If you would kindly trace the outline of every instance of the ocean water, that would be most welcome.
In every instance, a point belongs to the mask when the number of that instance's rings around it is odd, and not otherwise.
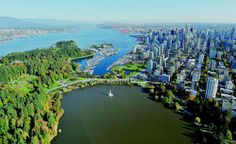
[[[12,41],[6,42],[0,42],[0,56],[3,56],[13,52],[20,52],[34,49],[39,48],[47,48],[59,41],[68,40],[75,40],[80,48],[82,49],[86,49],[90,47],[91,45],[99,43],[109,43],[113,44],[115,48],[121,49],[121,50],[117,55],[111,56],[107,58],[102,61],[95,67],[94,72],[95,75],[102,75],[106,73],[106,68],[115,61],[119,59],[121,57],[126,53],[131,50],[134,45],[135,47],[136,41],[136,39],[131,37],[130,36],[111,29],[90,28],[90,29],[81,30],[70,32],[61,32],[44,34],[32,37],[29,37],[21,39],[13,39]],[[83,64],[86,62],[82,62]]]

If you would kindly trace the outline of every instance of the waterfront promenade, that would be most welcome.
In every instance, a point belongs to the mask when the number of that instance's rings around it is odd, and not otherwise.
[[[156,84],[157,84],[157,82],[145,81],[141,81],[137,79],[132,78],[128,79],[130,78],[124,79],[110,79],[94,78],[88,78],[84,80],[77,80],[72,82],[66,83],[60,83],[60,86],[58,86],[48,90],[47,93],[57,90],[57,89],[66,88],[69,86],[80,83],[84,84],[86,83],[93,82],[108,83],[115,83],[124,82],[122,83],[128,82],[126,83],[130,82],[132,84],[137,84],[144,87],[145,85],[149,83]]]

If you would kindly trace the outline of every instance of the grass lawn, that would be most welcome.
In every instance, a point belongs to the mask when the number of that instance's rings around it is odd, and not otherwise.
[[[26,74],[20,77],[15,81],[14,82],[9,84],[8,87],[14,89],[12,90],[16,90],[19,94],[20,96],[24,96],[29,93],[29,92],[33,90],[33,86],[32,84],[33,80],[37,78],[37,76],[34,76]]]
[[[141,64],[137,63],[138,64],[129,64],[121,66],[116,66],[112,68],[112,71],[118,74],[121,74],[126,76],[127,77],[131,77],[138,73],[139,71],[145,68],[145,64]],[[129,74],[126,74],[126,71],[129,71]]]
[[[81,80],[86,80],[86,78],[82,77],[78,77],[77,79],[83,81]]]

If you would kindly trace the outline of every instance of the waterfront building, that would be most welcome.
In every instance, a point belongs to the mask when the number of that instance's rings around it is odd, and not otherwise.
[[[138,78],[142,80],[147,80],[147,78],[148,78],[146,74],[140,73],[137,75],[137,79]]]
[[[205,97],[207,99],[211,98],[215,98],[216,96],[216,95],[218,88],[218,79],[217,79],[213,77],[208,77],[206,88],[206,92]]]
[[[177,87],[182,88],[184,88],[185,84],[185,80],[186,76],[185,70],[181,70],[181,71],[178,75],[176,81],[176,83]]]
[[[148,72],[151,73],[153,69],[153,64],[154,66],[153,60],[149,60],[148,63]]]
[[[160,66],[154,71],[154,76],[160,76],[162,74],[163,68],[164,67]]]
[[[148,59],[149,57],[150,51],[145,51],[147,52],[142,52],[141,57],[142,60]]]
[[[135,53],[137,52],[137,46],[134,46],[132,52]]]

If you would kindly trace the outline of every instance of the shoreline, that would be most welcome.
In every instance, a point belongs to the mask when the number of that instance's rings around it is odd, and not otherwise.
[[[78,57],[73,58],[69,59],[69,61],[73,61],[87,58],[93,57],[95,54],[92,54],[90,55]]]
[[[115,81],[111,79],[96,79],[93,81],[84,82],[78,81],[74,81],[77,83],[72,83],[72,84],[62,88],[62,87],[57,89],[55,92],[60,92],[62,95],[62,100],[65,95],[66,94],[72,92],[72,91],[81,89],[95,86],[100,85],[118,85],[131,86],[135,86],[140,87],[145,89],[149,89],[153,88],[153,85],[148,83],[145,83],[145,85],[140,84],[143,82],[133,81],[133,82],[126,79],[116,79],[116,81]],[[61,110],[58,114],[60,115],[57,115],[57,122],[54,128],[54,134],[50,139],[50,144],[58,135],[58,134],[62,132],[64,130],[58,131],[60,130],[59,127],[60,120],[63,116],[65,112],[63,108],[61,108]],[[163,103],[155,99],[152,100],[156,102],[162,104],[165,109],[168,109],[172,111],[181,116],[186,115],[188,115],[184,109],[182,109],[178,111],[176,111],[170,108],[165,107]],[[151,96],[149,92],[147,93]]]
[[[149,88],[151,85],[148,84],[144,86],[145,85],[142,85],[138,82],[137,81],[133,82],[129,82],[129,80],[119,79],[116,80],[118,81],[113,81],[110,79],[99,79],[103,81],[96,81],[96,80],[88,82],[77,82],[67,86],[67,87],[62,88],[58,88],[56,92],[60,92],[62,95],[62,100],[64,96],[64,95],[75,90],[81,89],[94,86],[103,84],[106,85],[121,85],[132,86],[136,86],[144,88]],[[57,122],[56,123],[55,127],[53,129],[53,133],[54,133],[50,138],[50,143],[58,136],[59,130],[59,126],[60,120],[63,116],[65,112],[64,113],[64,109],[61,108],[56,117]]]

